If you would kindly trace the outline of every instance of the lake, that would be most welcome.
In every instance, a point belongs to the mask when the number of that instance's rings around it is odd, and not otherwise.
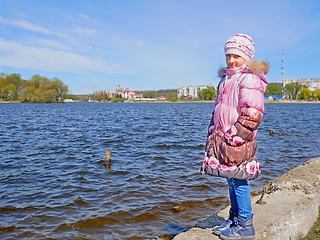
[[[213,108],[213,103],[68,103],[64,104],[0,104],[0,188],[0,239],[152,239],[166,234],[173,235],[216,212],[227,205],[228,193],[225,179],[208,176],[200,176],[199,171],[203,157],[207,130]],[[266,104],[266,111],[258,133],[258,146],[257,155],[262,166],[262,173],[257,180],[250,181],[251,192],[262,192],[263,185],[313,157],[319,157],[320,104],[309,104]],[[111,166],[106,168],[104,164],[105,153],[108,148],[112,151]],[[175,212],[171,209],[178,205],[186,208],[183,212]],[[269,136],[269,130],[275,130],[275,135]]]

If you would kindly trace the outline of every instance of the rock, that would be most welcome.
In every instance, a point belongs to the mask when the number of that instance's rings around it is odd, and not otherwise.
[[[292,239],[290,240],[299,239],[306,235],[316,220],[318,216],[320,201],[320,157],[310,160],[282,175],[264,187],[264,195],[263,199],[267,204],[254,204],[261,196],[252,197],[252,204],[254,217],[253,222],[256,232],[256,240]],[[220,239],[212,233],[212,227],[203,229],[199,228],[193,228],[186,232],[177,235],[173,240],[203,240]],[[222,217],[226,219],[229,212],[229,207],[218,212],[218,216]]]
[[[180,212],[186,209],[184,208],[186,207],[179,206],[175,206],[171,209],[175,212]]]
[[[205,229],[197,228],[193,228],[188,231],[180,234],[173,238],[173,240],[215,240],[220,239],[220,238],[212,233],[214,229],[210,228]]]
[[[204,229],[208,228],[212,228],[218,225],[221,225],[225,220],[225,219],[220,217],[216,214],[214,214],[205,219],[200,221],[195,224],[195,227]]]

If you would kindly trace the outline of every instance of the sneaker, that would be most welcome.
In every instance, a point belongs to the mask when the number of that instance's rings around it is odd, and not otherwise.
[[[253,217],[246,219],[239,216],[239,218],[234,218],[234,223],[228,228],[220,232],[220,238],[224,240],[250,240],[254,239],[255,235],[255,231],[253,225]]]
[[[230,228],[230,227],[233,223],[234,218],[237,217],[238,213],[234,212],[233,211],[230,207],[228,219],[222,224],[213,228],[213,233],[217,235],[218,235],[223,231],[229,228]]]

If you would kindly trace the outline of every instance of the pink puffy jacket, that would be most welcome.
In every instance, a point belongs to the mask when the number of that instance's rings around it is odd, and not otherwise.
[[[201,170],[204,173],[216,176],[239,179],[247,179],[245,180],[255,179],[261,171],[259,162],[255,154],[257,146],[256,141],[257,129],[262,119],[264,110],[264,95],[267,85],[267,80],[265,76],[269,69],[268,62],[252,61],[239,68],[226,68],[223,74],[223,77],[219,84],[215,105],[208,131],[205,154]]]

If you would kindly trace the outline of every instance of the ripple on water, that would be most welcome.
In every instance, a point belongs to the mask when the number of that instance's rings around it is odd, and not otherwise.
[[[0,207],[0,239],[30,238],[37,239],[51,238],[62,239],[150,239],[156,236],[171,235],[194,225],[200,220],[208,217],[227,205],[228,190],[225,179],[201,176],[199,170],[203,156],[207,126],[210,120],[213,104],[157,104],[76,103],[72,104],[10,104],[1,106],[0,123],[0,152],[1,156],[0,181],[2,188]],[[262,175],[250,184],[252,191],[261,191],[264,184],[305,161],[319,154],[316,147],[320,145],[320,140],[317,135],[320,122],[320,112],[319,105],[267,104],[263,121],[259,127],[257,155],[261,162],[262,168]],[[112,151],[111,163],[109,169],[104,166],[105,153],[108,148]],[[186,209],[180,212],[171,211],[174,206],[180,206]],[[275,136],[268,135],[271,128],[275,130]]]

